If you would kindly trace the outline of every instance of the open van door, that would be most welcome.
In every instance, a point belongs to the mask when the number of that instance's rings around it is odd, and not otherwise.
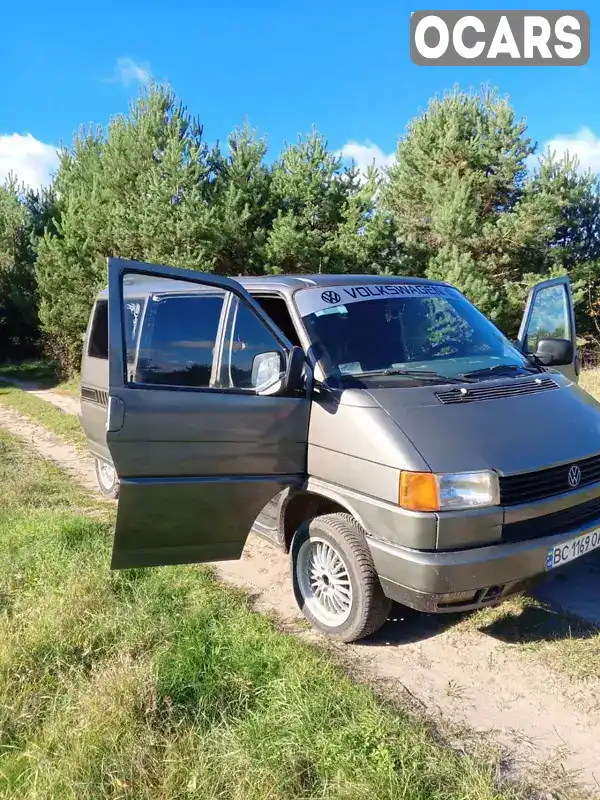
[[[294,348],[237,281],[191,271],[109,258],[109,399],[107,419],[107,443],[121,484],[111,567],[115,569],[239,558],[254,520],[267,502],[284,488],[305,480],[309,405],[302,370],[307,368],[299,348]],[[130,357],[125,323],[128,297],[147,297],[133,365]]]
[[[577,349],[574,307],[569,279],[565,276],[560,278],[540,282],[531,289],[526,306],[517,341],[523,352],[536,355],[544,365],[558,369],[576,383],[579,375],[579,359]]]

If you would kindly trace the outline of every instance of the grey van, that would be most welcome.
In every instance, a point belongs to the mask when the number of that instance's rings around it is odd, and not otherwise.
[[[277,276],[234,279],[112,258],[108,260],[109,285],[95,301],[85,339],[81,389],[81,419],[105,494],[119,498],[111,567],[115,569],[240,558],[250,530],[289,552],[294,593],[302,612],[318,630],[344,641],[355,641],[375,631],[386,621],[392,600],[425,612],[455,612],[497,604],[600,545],[600,416],[597,402],[578,387],[578,362],[573,304],[567,277],[538,284],[530,294],[517,342],[511,342],[456,289],[441,282],[406,278],[347,275]]]

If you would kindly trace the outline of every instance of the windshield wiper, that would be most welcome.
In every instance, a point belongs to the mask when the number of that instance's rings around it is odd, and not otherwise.
[[[505,365],[497,365],[467,372],[456,376],[459,378],[471,378],[484,377],[488,375],[507,373],[511,374],[518,372],[537,373],[541,371],[540,369],[532,365],[528,366],[522,365],[507,364]]]
[[[415,370],[388,368],[389,369],[373,370],[349,374],[341,377],[352,377],[357,378],[366,377],[389,376],[401,376],[421,379],[427,381],[433,381],[437,383],[456,383],[471,382],[466,378],[462,377],[459,379],[442,375],[433,371],[413,369]]]

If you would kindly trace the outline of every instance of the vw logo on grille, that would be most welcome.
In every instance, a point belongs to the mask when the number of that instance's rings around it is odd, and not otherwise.
[[[337,292],[329,290],[331,291],[324,291],[321,296],[324,301],[330,304],[340,303],[341,297]]]
[[[581,477],[581,469],[576,465],[570,467],[568,474],[568,483],[571,488],[575,488],[580,485]]]

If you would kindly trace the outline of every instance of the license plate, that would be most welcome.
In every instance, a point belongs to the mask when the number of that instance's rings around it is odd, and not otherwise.
[[[589,533],[580,536],[549,549],[547,554],[546,569],[550,570],[572,561],[596,549],[600,548],[600,528]]]

